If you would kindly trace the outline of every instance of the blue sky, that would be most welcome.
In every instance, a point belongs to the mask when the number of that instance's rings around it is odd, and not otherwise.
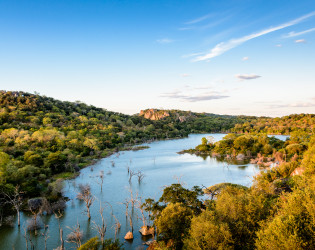
[[[315,2],[308,0],[293,1],[271,0],[258,1],[250,0],[209,1],[185,0],[145,0],[88,1],[76,0],[19,0],[0,0],[0,89],[9,90],[21,90],[33,93],[37,91],[41,94],[63,100],[73,101],[77,100],[115,111],[131,114],[138,113],[140,109],[151,108],[179,109],[222,114],[237,114],[279,116],[295,113],[315,113]]]

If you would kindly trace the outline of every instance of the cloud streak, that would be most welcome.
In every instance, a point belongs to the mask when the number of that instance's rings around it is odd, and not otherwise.
[[[294,41],[296,42],[294,43],[306,43],[306,40],[304,39],[299,39]]]
[[[283,24],[263,30],[259,32],[253,33],[249,35],[244,36],[240,38],[232,39],[226,42],[222,42],[218,44],[213,48],[212,48],[210,52],[200,56],[195,57],[192,61],[204,61],[218,56],[248,41],[253,39],[282,29],[288,27],[292,26],[301,22],[315,15],[315,11],[313,11],[313,12]]]
[[[166,44],[174,42],[174,40],[166,38],[162,38],[164,39],[159,39],[155,41],[159,43],[162,44]]]
[[[287,108],[289,107],[298,108],[315,107],[315,102],[311,103],[313,102],[303,102],[305,103],[300,102],[299,103],[285,104],[270,105],[269,108]]]
[[[294,32],[289,32],[285,37],[285,38],[289,38],[298,36],[312,32],[314,32],[315,30],[315,28],[312,28],[304,31],[298,32],[296,32],[292,31]]]
[[[193,20],[186,22],[185,24],[189,25],[198,23],[210,18],[211,17],[214,15],[209,14],[208,15],[202,16]]]
[[[260,78],[261,76],[253,74],[238,74],[234,76],[240,80],[250,80]]]
[[[229,92],[227,90],[217,91],[213,89],[213,86],[190,86],[188,85],[186,86],[180,90],[175,90],[171,92],[161,94],[160,97],[172,99],[176,99],[185,102],[194,102],[207,101],[221,99],[230,97],[225,93]]]
[[[160,96],[163,97],[174,99],[178,99],[182,101],[191,102],[207,101],[212,100],[227,98],[230,96],[213,93],[206,93],[198,95],[192,95],[184,94],[180,92],[176,92],[178,93],[165,93]]]

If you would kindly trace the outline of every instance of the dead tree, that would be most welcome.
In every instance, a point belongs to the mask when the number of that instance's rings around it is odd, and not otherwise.
[[[44,242],[45,250],[47,250],[47,242],[48,238],[50,238],[49,234],[49,230],[48,225],[45,225],[45,229],[44,232],[41,233],[44,238]],[[47,227],[47,231],[46,229]]]
[[[140,197],[137,201],[137,208],[140,210],[141,214],[141,218],[143,225],[144,228],[146,225],[146,218],[144,212],[144,207],[143,207],[141,198]]]
[[[31,235],[31,234],[27,232],[27,228],[24,226],[23,225],[24,233],[23,237],[25,238],[26,244],[26,249],[28,250],[28,242],[30,242],[30,246],[31,250],[34,250],[35,248],[35,246],[32,240]]]
[[[78,249],[81,245],[81,241],[83,237],[83,231],[80,231],[80,225],[77,221],[77,225],[76,225],[71,228],[72,227],[66,227],[72,231],[67,235],[67,242],[71,243],[75,243],[77,246]]]
[[[57,212],[54,212],[55,217],[58,221],[59,231],[60,233],[61,227],[60,223],[60,219],[63,215],[63,212],[62,214],[60,210],[59,209],[57,214]]]
[[[94,221],[93,220],[94,226],[93,228],[97,231],[100,236],[101,242],[102,242],[102,246],[104,246],[105,235],[107,227],[103,214],[104,209],[101,205],[101,202],[100,204],[100,208],[99,212],[101,217],[101,223],[102,221],[101,225],[99,225]]]
[[[39,220],[39,216],[42,212],[43,205],[44,203],[42,198],[34,198],[28,200],[28,206],[29,210],[32,214],[33,215],[27,226],[28,230],[36,232],[35,233],[36,236],[37,234],[37,229],[40,229],[42,226]]]
[[[116,241],[118,231],[120,230],[121,226],[121,225],[118,220],[114,214],[112,214],[115,220],[115,225],[114,223],[115,229],[115,239]]]
[[[129,172],[129,183],[130,183],[133,176],[136,175],[136,172],[135,172],[131,170]]]
[[[85,185],[79,185],[80,192],[78,193],[77,198],[85,202],[85,207],[86,205],[88,219],[92,218],[91,217],[90,212],[90,208],[93,203],[95,199],[96,198],[92,195],[90,186],[87,184]]]
[[[138,178],[138,183],[140,184],[143,179],[145,176],[140,169],[136,174]]]
[[[18,220],[18,227],[20,227],[20,209],[22,205],[23,202],[22,197],[23,192],[21,192],[19,186],[17,185],[14,189],[13,193],[9,193],[4,191],[1,192],[5,198],[7,203],[11,205],[15,208],[17,214]]]
[[[102,192],[103,184],[105,176],[104,177],[104,172],[105,171],[101,170],[99,175],[100,181],[99,183],[98,181],[96,182],[100,185],[101,189],[101,194]]]
[[[59,249],[60,250],[64,250],[65,249],[64,246],[63,234],[63,230],[61,227],[59,231],[60,235],[60,239],[61,245]]]

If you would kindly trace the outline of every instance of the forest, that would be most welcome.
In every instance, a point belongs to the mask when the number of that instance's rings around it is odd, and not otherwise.
[[[179,183],[164,188],[163,194],[159,200],[147,199],[141,208],[150,215],[151,224],[157,233],[156,240],[148,249],[312,249],[315,245],[315,138],[314,134],[315,116],[308,114],[293,115],[277,118],[220,115],[179,111],[171,111],[169,116],[154,121],[138,115],[125,115],[77,102],[59,101],[49,97],[22,92],[12,92],[0,91],[0,208],[1,218],[24,209],[37,210],[38,205],[33,197],[44,197],[40,205],[45,201],[53,208],[60,209],[65,205],[60,203],[62,196],[62,180],[78,175],[80,170],[98,160],[121,150],[132,149],[137,150],[135,145],[156,140],[187,137],[189,133],[229,133],[220,142],[213,142],[210,138],[206,138],[190,152],[234,158],[241,157],[259,161],[263,164],[267,161],[278,162],[274,167],[264,169],[255,178],[253,185],[249,188],[229,183],[223,183],[208,187],[194,187],[188,190]],[[98,238],[93,238],[85,244],[80,245],[81,249],[120,249],[120,242],[104,241]],[[266,134],[282,134],[291,135],[287,141],[281,141]],[[82,186],[81,199],[89,198],[88,189]]]

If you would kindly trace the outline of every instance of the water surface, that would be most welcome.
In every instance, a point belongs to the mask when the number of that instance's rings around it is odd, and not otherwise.
[[[111,210],[122,225],[117,237],[124,242],[123,237],[131,228],[126,220],[123,202],[130,197],[130,189],[134,196],[138,195],[141,199],[150,198],[158,199],[162,193],[163,187],[179,181],[184,184],[187,189],[195,185],[208,186],[223,182],[230,182],[243,185],[250,186],[254,175],[259,172],[258,166],[251,164],[233,165],[218,161],[210,157],[204,158],[189,154],[177,154],[180,150],[192,148],[201,143],[201,138],[205,136],[212,136],[217,141],[223,138],[224,134],[191,134],[188,138],[154,142],[149,144],[150,148],[139,151],[128,151],[119,153],[103,159],[94,165],[81,170],[81,174],[76,179],[66,181],[64,190],[65,196],[69,197],[64,216],[59,220],[64,231],[64,239],[69,232],[70,228],[79,223],[84,235],[83,242],[98,234],[92,228],[94,223],[100,223],[100,217],[99,213],[100,203],[104,206],[109,203],[104,212],[107,224],[106,238],[115,237],[114,230],[114,221]],[[0,249],[26,249],[23,226],[19,229],[15,227],[0,227]],[[88,221],[85,211],[84,203],[76,199],[79,184],[89,184],[93,194],[96,198],[91,208],[92,220]],[[50,238],[46,241],[48,249],[53,249],[60,245],[58,223],[57,219],[53,216],[43,216],[43,222],[48,225]],[[123,243],[125,249],[134,249],[141,248],[143,242],[139,232],[142,222],[136,218],[139,210],[135,207],[133,216],[134,226],[134,234],[135,240]],[[139,184],[135,175],[130,184],[127,168],[133,171],[142,171],[145,175],[143,181]],[[44,236],[39,236],[32,238],[37,249],[44,249]],[[103,170],[105,174],[102,193],[101,191],[99,174]],[[29,217],[22,213],[20,224],[25,226]],[[64,243],[67,249],[74,248],[74,244]],[[285,140],[285,136],[277,136],[277,138]]]

